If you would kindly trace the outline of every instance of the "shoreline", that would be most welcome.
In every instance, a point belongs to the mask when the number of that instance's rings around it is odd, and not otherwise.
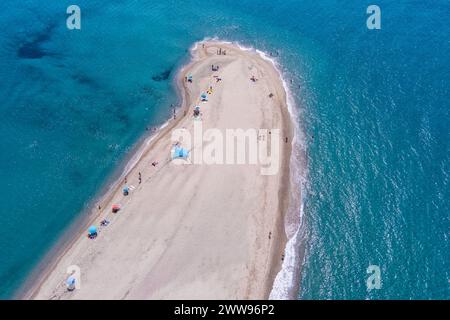
[[[116,191],[121,188],[121,182],[126,175],[134,170],[142,159],[152,151],[152,146],[162,139],[186,117],[179,115],[188,110],[190,98],[186,85],[182,80],[186,71],[197,62],[192,56],[190,62],[179,69],[176,75],[177,90],[181,90],[181,107],[176,110],[177,117],[174,121],[172,117],[162,125],[155,133],[145,137],[131,153],[131,157],[125,161],[122,174],[116,179],[106,185],[106,193],[95,199],[91,203],[107,203],[111,201]],[[56,266],[66,254],[76,243],[84,235],[85,231],[81,227],[98,219],[102,212],[95,207],[87,210],[87,214],[83,214],[81,220],[77,218],[73,226],[69,227],[67,233],[72,232],[72,239],[61,245],[64,248],[52,249],[49,254],[54,254],[49,259],[50,263],[45,267],[43,272],[33,280],[24,282],[28,285],[28,293],[24,292],[27,287],[24,286],[19,292],[19,297],[23,299],[33,299],[46,281]],[[279,190],[278,196],[281,200],[278,207],[283,214],[277,216],[275,226],[277,237],[274,239],[270,248],[270,265],[268,274],[265,278],[264,289],[264,298],[268,298],[272,288],[275,279],[281,268],[281,263],[279,256],[284,252],[287,241],[285,230],[285,216],[289,207],[289,197],[281,196],[288,194],[291,187],[291,183],[282,186]],[[289,146],[288,156],[283,158],[281,174],[285,178],[290,179],[291,142]],[[293,120],[289,110],[285,109],[282,113],[284,120],[284,124],[289,132],[292,142],[293,132]],[[204,43],[222,45],[231,45],[227,42],[213,41],[212,40],[197,42],[191,49],[191,55],[197,45]],[[287,105],[287,98],[288,92],[284,91],[284,97],[285,105]],[[274,66],[275,70],[279,73],[280,80],[284,82],[280,71]],[[78,229],[77,233],[72,229]],[[65,236],[66,232],[62,235]]]
[[[89,201],[84,210],[74,220],[61,235],[58,239],[56,244],[51,247],[24,282],[16,291],[13,296],[13,299],[33,299],[35,293],[46,279],[52,270],[64,255],[85,232],[82,228],[93,223],[98,218],[101,213],[96,207],[101,203],[108,203],[113,196],[115,191],[120,187],[120,183],[134,168],[145,154],[150,151],[149,145],[160,135],[164,135],[165,130],[170,130],[178,123],[171,117],[160,125],[154,132],[149,132],[138,140],[128,156],[124,159],[120,165],[112,171],[111,176],[107,178],[98,195]],[[183,96],[180,106],[177,110],[177,114],[187,107]],[[176,82],[179,82],[178,76],[182,69],[188,65],[184,65],[181,69],[177,71]],[[69,240],[64,241],[61,239],[68,236]],[[176,90],[179,90],[178,83]],[[31,293],[26,293],[26,291],[31,291]],[[40,275],[36,274],[44,273]]]
[[[15,291],[13,299],[33,299],[42,284],[47,278],[53,269],[65,254],[85,232],[83,226],[90,225],[98,218],[101,213],[96,207],[101,203],[108,203],[112,198],[116,190],[120,188],[120,184],[127,175],[138,163],[141,158],[150,151],[150,144],[154,142],[158,136],[163,136],[167,131],[172,130],[181,119],[181,116],[174,120],[172,116],[160,125],[154,132],[150,132],[137,141],[135,147],[131,150],[130,154],[118,167],[114,169],[110,177],[107,178],[98,196],[96,196],[88,202],[87,208],[80,213],[58,239],[56,244],[49,250],[20,287]],[[180,95],[181,101],[180,106],[177,110],[177,115],[182,111],[188,108],[186,92],[184,86],[180,80],[180,73],[192,63],[191,59],[188,64],[182,66],[177,71],[174,80],[176,88],[175,89]],[[69,239],[65,241],[62,240],[66,235]]]

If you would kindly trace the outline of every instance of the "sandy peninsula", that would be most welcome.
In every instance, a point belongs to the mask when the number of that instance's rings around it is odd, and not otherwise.
[[[286,94],[279,74],[272,64],[253,51],[243,50],[235,45],[212,41],[198,43],[192,50],[192,61],[180,71],[178,82],[183,98],[182,106],[178,109],[173,119],[148,142],[140,148],[140,158],[126,174],[126,180],[118,181],[114,189],[93,210],[90,220],[82,228],[78,237],[51,263],[23,298],[30,299],[267,299],[275,277],[281,266],[281,260],[286,240],[284,228],[284,215],[289,204],[289,161],[291,152],[292,126],[286,102]],[[227,164],[213,163],[197,163],[191,158],[196,151],[184,141],[173,141],[173,131],[181,128],[191,133],[200,121],[204,131],[213,128],[225,132],[226,129],[269,129],[258,133],[257,141],[279,140],[279,163],[274,174],[261,174],[262,163]],[[80,288],[68,292],[65,281],[68,277],[67,268],[73,265],[78,266],[80,271]],[[87,229],[92,224],[98,227],[98,236],[94,239],[87,238]],[[187,150],[189,155],[183,159],[173,159],[180,150]],[[111,208],[115,204],[122,206],[119,212],[113,214]],[[129,187],[129,196],[123,196],[123,187]],[[100,222],[106,219],[111,223],[101,227]],[[279,136],[271,136],[274,129],[279,130]],[[202,101],[202,93],[208,101]]]

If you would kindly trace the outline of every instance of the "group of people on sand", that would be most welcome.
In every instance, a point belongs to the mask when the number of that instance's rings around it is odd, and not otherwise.
[[[213,65],[212,64],[211,69],[214,72],[219,71],[219,67],[220,68],[217,64],[217,66]],[[216,75],[212,76],[216,79],[216,83],[220,82],[223,79],[221,78],[220,77]]]
[[[217,55],[226,55],[226,50],[222,50],[222,48],[219,48],[217,51]]]
[[[123,190],[123,195],[128,197],[129,193],[129,189],[127,185],[128,181],[127,177],[126,175],[123,182],[125,186]],[[106,219],[104,219],[100,222],[100,226],[105,227],[109,225],[110,221]],[[97,232],[93,233],[89,233],[88,236],[91,239],[95,239],[97,236]],[[138,175],[138,181],[140,185],[142,182],[142,174],[139,170]],[[118,212],[119,205],[113,205],[112,211],[114,213]],[[158,161],[154,161],[150,164],[154,167],[158,166]],[[98,208],[99,212],[102,208],[101,205],[98,205]]]

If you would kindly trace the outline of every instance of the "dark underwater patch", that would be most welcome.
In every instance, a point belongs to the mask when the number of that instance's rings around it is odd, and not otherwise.
[[[93,78],[85,74],[81,73],[76,73],[71,76],[73,80],[77,81],[79,84],[91,87],[97,89],[101,88],[100,87],[100,84]]]
[[[52,54],[42,47],[42,46],[51,39],[52,36],[56,27],[56,24],[51,24],[46,28],[42,31],[34,35],[30,40],[25,42],[20,45],[17,51],[17,56],[22,59],[39,59],[43,57]]]
[[[153,80],[158,82],[167,80],[169,78],[172,71],[172,68],[171,68],[164,71],[159,74],[152,76],[152,78]]]
[[[149,86],[143,86],[140,91],[140,94],[149,95],[155,95],[155,89],[153,87]]]
[[[70,183],[76,186],[79,186],[85,183],[85,177],[83,173],[79,170],[75,168],[72,168],[68,170],[68,175]]]

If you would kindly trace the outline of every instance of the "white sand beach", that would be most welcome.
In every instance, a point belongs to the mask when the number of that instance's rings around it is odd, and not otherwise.
[[[175,120],[171,120],[148,145],[142,146],[143,155],[127,175],[127,182],[121,181],[117,188],[92,211],[90,223],[84,225],[77,238],[52,262],[23,298],[30,299],[267,299],[275,277],[281,266],[281,260],[286,240],[284,228],[284,215],[289,204],[289,161],[291,152],[292,126],[286,102],[286,94],[279,74],[272,64],[253,51],[242,50],[235,45],[212,41],[199,43],[192,53],[192,62],[181,70],[178,81],[183,95],[183,105],[177,112]],[[174,129],[184,128],[192,132],[195,121],[193,114],[195,105],[200,106],[203,131],[211,128],[224,129],[280,129],[280,164],[276,175],[261,175],[261,164],[194,164],[178,165],[171,159],[171,149],[174,143],[170,138]],[[69,292],[66,287],[67,268],[73,264],[80,268],[80,288]],[[94,239],[87,238],[87,230],[92,223],[98,227],[98,236]],[[200,102],[200,95],[211,87],[212,91],[207,96],[208,102]],[[119,213],[111,213],[112,204],[121,204]],[[130,189],[129,196],[124,196],[122,190],[126,184]],[[99,226],[103,219],[110,220],[109,226]],[[213,71],[211,65],[219,66],[219,70]],[[192,75],[192,83],[185,80]],[[143,180],[139,184],[139,171]]]

